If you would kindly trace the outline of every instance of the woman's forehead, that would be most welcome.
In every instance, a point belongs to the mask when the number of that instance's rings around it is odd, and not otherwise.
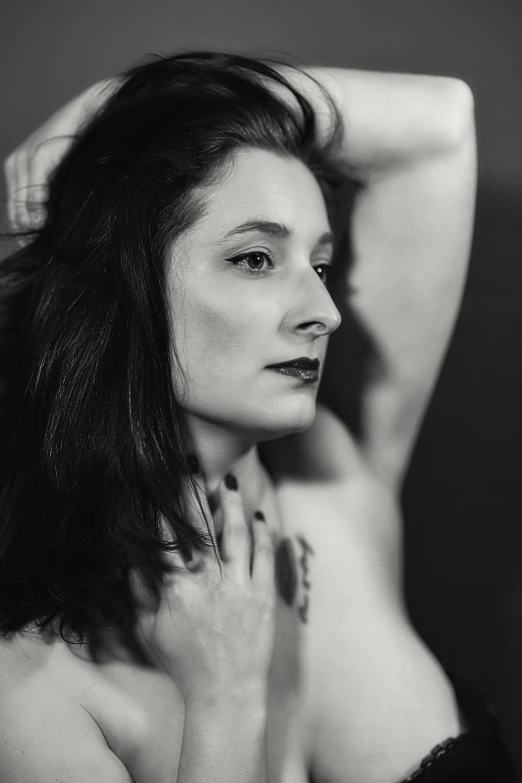
[[[319,236],[329,231],[327,211],[322,192],[313,174],[301,161],[262,150],[241,150],[234,156],[223,177],[205,190],[204,195],[205,207],[200,218],[193,227],[195,233],[214,237],[215,241],[225,240],[235,232],[239,234],[239,228],[260,223],[284,226],[287,231],[274,229],[272,233],[278,234],[278,238],[289,238],[307,230]]]

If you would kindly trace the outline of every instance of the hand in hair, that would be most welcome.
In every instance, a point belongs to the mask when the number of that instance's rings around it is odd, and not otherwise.
[[[3,163],[7,189],[7,208],[9,220],[12,229],[17,232],[33,231],[40,228],[45,218],[45,206],[47,198],[47,183],[52,172],[68,150],[76,134],[82,126],[103,104],[119,85],[119,79],[113,78],[95,84],[57,111],[42,125],[17,147]]]

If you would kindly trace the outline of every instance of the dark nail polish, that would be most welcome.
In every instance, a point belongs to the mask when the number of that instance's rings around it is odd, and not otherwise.
[[[227,489],[237,491],[238,489],[238,483],[236,477],[231,474],[226,474],[225,477],[224,482],[225,480],[225,485]]]
[[[258,510],[254,514],[255,519],[265,522],[266,521],[263,512]]]
[[[190,453],[187,457],[188,466],[191,473],[196,474],[200,472],[200,467],[198,457]]]

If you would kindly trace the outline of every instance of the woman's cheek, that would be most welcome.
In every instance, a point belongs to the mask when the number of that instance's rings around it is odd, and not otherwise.
[[[194,314],[196,322],[193,326],[192,334],[198,334],[201,344],[201,350],[211,351],[217,359],[231,353],[237,356],[238,352],[247,349],[252,343],[252,337],[255,332],[248,310],[240,302],[228,300],[220,306],[216,306],[216,302],[202,304]]]

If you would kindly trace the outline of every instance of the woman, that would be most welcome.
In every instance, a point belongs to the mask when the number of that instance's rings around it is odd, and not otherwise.
[[[413,443],[447,345],[461,295],[472,229],[475,182],[475,145],[470,90],[458,80],[329,69],[297,70],[229,55],[189,53],[138,65],[104,93],[98,86],[68,106],[7,162],[13,223],[22,228],[29,209],[20,189],[42,181],[37,171],[52,165],[47,139],[81,131],[50,179],[45,220],[2,270],[4,318],[3,365],[8,367],[3,403],[2,520],[2,781],[83,781],[301,783],[308,781],[378,783],[441,774],[449,763],[456,779],[510,780],[509,764],[487,719],[483,729],[456,696],[450,680],[410,625],[402,598],[399,491]],[[362,183],[352,214],[354,318],[371,345],[357,440],[334,412],[316,402],[328,341],[340,325],[347,272],[337,259],[338,292],[327,278],[348,219],[346,174]],[[346,362],[341,340],[330,357],[334,380]]]

